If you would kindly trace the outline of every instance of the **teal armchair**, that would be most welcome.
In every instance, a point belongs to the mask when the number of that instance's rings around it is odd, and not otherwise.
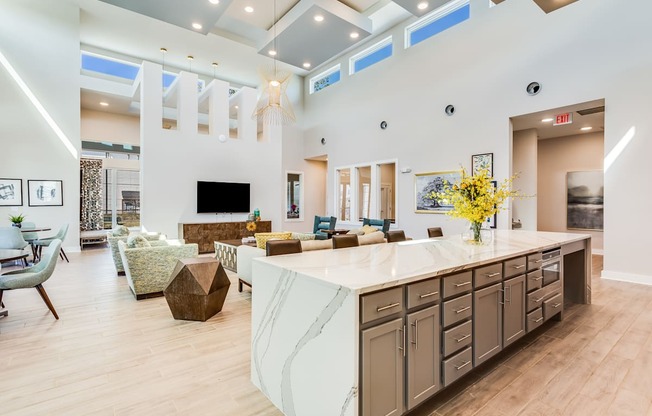
[[[315,239],[320,240],[324,240],[328,238],[328,235],[323,232],[322,230],[335,229],[337,218],[332,216],[330,217],[325,217],[315,216],[313,231],[315,235]]]
[[[385,236],[389,230],[391,222],[391,220],[389,219],[375,219],[363,218],[363,226],[368,225],[373,226],[377,228],[381,231],[382,231]]]
[[[50,278],[54,271],[60,251],[61,245],[61,240],[53,239],[43,254],[41,261],[32,267],[11,271],[0,275],[0,304],[2,301],[4,291],[27,288],[35,288],[54,316],[58,320],[59,318],[42,284]]]

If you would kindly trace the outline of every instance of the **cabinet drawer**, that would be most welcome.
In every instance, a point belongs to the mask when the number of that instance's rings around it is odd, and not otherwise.
[[[452,296],[470,291],[472,288],[472,273],[470,270],[468,271],[447,276],[443,278],[442,289],[444,299]]]
[[[461,297],[444,302],[442,310],[443,310],[443,325],[446,327],[468,318],[472,316],[472,295],[468,294]]]
[[[474,287],[478,288],[482,287],[501,281],[502,277],[502,263],[495,264],[478,268],[473,271]]]
[[[527,264],[525,256],[517,258],[508,260],[504,262],[504,277],[506,278],[519,275],[525,273]]]
[[[472,348],[470,347],[442,362],[444,380],[444,384],[446,387],[467,373],[473,368],[472,361]]]
[[[541,267],[542,259],[542,253],[533,253],[535,254],[528,255],[527,258],[527,270],[530,271],[538,269]]]
[[[443,355],[448,356],[472,344],[472,321],[468,321],[443,332]]]
[[[562,292],[562,286],[561,281],[557,281],[553,283],[543,287],[545,294],[546,299],[547,299]]]
[[[544,320],[548,320],[550,318],[563,310],[563,300],[561,294],[558,294],[543,302],[543,316]]]
[[[529,332],[539,327],[544,321],[542,308],[540,307],[531,312],[527,314],[526,325],[526,331]]]
[[[542,282],[543,278],[541,270],[535,270],[535,271],[527,273],[526,285],[527,287],[527,292],[529,292],[536,289],[540,289],[542,286]]]
[[[440,300],[440,278],[432,279],[411,284],[407,285],[407,305],[408,309],[434,302]]]
[[[546,292],[543,288],[527,294],[527,311],[530,312],[536,308],[540,308],[546,296]]]
[[[403,295],[402,287],[395,288],[363,296],[361,299],[361,321],[363,324],[374,320],[380,318],[402,311],[403,307]]]

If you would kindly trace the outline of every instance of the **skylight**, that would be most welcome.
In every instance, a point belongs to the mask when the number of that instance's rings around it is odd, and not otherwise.
[[[406,48],[413,46],[437,34],[470,18],[470,9],[469,0],[454,0],[425,16],[413,24],[407,27],[405,31]]]
[[[82,52],[81,68],[84,70],[95,72],[128,80],[134,81],[136,78],[141,67],[141,65],[124,61],[117,59],[87,52]],[[163,85],[166,89],[173,83],[177,76],[176,74],[164,70],[163,77]]]

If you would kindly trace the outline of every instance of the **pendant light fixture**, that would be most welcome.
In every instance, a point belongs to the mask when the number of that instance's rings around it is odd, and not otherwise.
[[[273,59],[273,64],[267,68],[261,68],[259,72],[263,82],[263,91],[252,116],[253,119],[257,119],[265,124],[274,125],[283,125],[295,123],[296,119],[289,99],[286,92],[291,75],[288,71],[279,71],[277,67],[277,61],[278,51],[276,27],[277,23],[277,15],[276,0],[274,0],[274,18],[273,27],[274,31],[273,50],[269,52]]]

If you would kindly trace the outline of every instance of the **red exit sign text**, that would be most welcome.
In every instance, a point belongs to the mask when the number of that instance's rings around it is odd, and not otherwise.
[[[572,124],[572,113],[563,113],[565,114],[560,114],[555,116],[555,121],[553,125],[556,126],[561,125]]]

